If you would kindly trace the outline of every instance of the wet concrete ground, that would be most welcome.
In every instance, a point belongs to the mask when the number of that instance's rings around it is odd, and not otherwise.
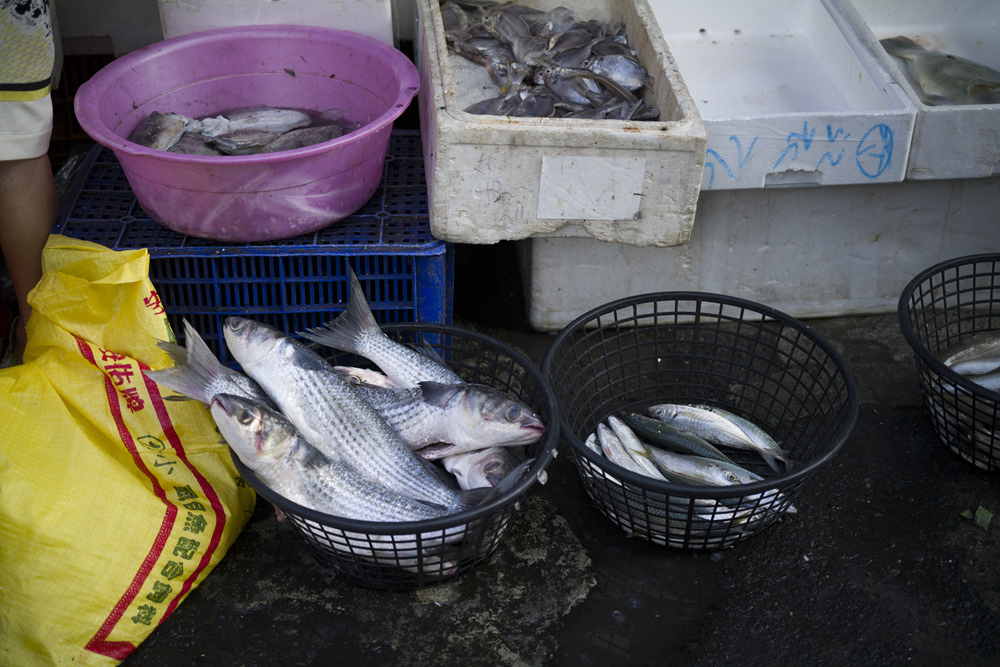
[[[837,346],[856,375],[861,399],[859,422],[841,452],[815,474],[795,503],[799,510],[748,541],[721,552],[685,552],[630,539],[589,503],[566,449],[551,465],[547,484],[533,486],[504,544],[487,563],[454,581],[413,592],[374,591],[349,585],[322,570],[264,500],[222,563],[124,663],[128,665],[733,665],[996,665],[1000,649],[1000,518],[985,530],[961,515],[962,510],[1000,512],[1000,479],[960,460],[938,442],[922,404],[912,355],[900,333],[895,313],[813,320],[808,323]],[[524,351],[538,366],[553,335],[533,332],[526,324],[512,245],[457,248],[455,323],[485,332]]]

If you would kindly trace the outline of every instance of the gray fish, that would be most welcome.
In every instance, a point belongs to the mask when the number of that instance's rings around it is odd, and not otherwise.
[[[389,389],[393,389],[398,388],[383,373],[373,370],[359,367],[339,366],[333,366],[333,370],[345,376],[356,386],[362,386],[379,387]]]
[[[225,440],[241,460],[269,488],[281,496],[301,506],[331,515],[363,521],[389,522],[416,521],[438,518],[448,513],[444,507],[420,501],[395,493],[378,483],[361,476],[348,465],[325,456],[300,435],[291,423],[276,411],[245,398],[220,393],[213,398],[209,411]],[[436,548],[446,542],[459,541],[464,535],[464,525],[448,530],[443,537],[438,530],[430,534],[396,536],[375,534],[365,535],[350,533],[346,542],[330,541],[330,546],[348,553],[382,562],[389,562],[408,570],[453,573],[457,565],[436,554]]]
[[[465,10],[455,3],[446,1],[440,3],[440,10],[443,26],[446,33],[452,32],[461,34],[466,33],[469,29],[469,19]]]
[[[542,76],[545,84],[555,93],[571,101],[598,105],[606,99],[602,94],[602,88],[608,91],[611,95],[629,102],[634,102],[638,100],[632,92],[626,89],[612,79],[604,75],[581,68],[547,67],[542,70]]]
[[[523,19],[512,11],[505,11],[501,8],[486,12],[483,19],[483,24],[487,31],[504,44],[511,45],[518,37],[531,37],[530,29]]]
[[[634,92],[648,85],[649,80],[648,75],[644,68],[631,56],[620,55],[600,55],[589,58],[583,61],[580,67],[608,77],[629,91]]]
[[[452,43],[451,47],[455,52],[469,60],[481,65],[487,65],[491,59],[496,58],[503,62],[509,62],[515,60],[514,52],[509,46],[492,37],[482,37],[462,40]]]
[[[210,118],[202,119],[200,131],[204,136],[216,137],[242,131],[255,131],[281,134],[299,128],[306,127],[312,123],[312,118],[307,114],[299,110],[275,108],[266,106],[257,106],[238,109]]]
[[[754,442],[744,431],[731,420],[716,411],[690,405],[665,403],[649,407],[648,412],[653,418],[665,424],[713,443],[741,449],[754,448]]]
[[[594,453],[603,455],[598,439],[597,433],[593,432],[585,439],[584,443],[586,447]]]
[[[985,388],[995,392],[1000,392],[1000,367],[994,371],[982,374],[971,374],[966,376],[968,379]]]
[[[623,23],[612,26],[598,20],[576,21],[572,10],[562,6],[546,11],[515,3],[469,2],[458,1],[441,3],[442,18],[446,23],[445,37],[450,51],[485,66],[490,79],[500,90],[501,95],[470,104],[463,110],[467,113],[516,117],[539,117],[605,119],[644,121],[658,120],[661,111],[654,105],[641,104],[633,92],[648,85],[648,75],[635,59],[635,52],[629,49]],[[484,31],[491,35],[490,43],[504,46],[504,53],[480,51],[475,42],[480,16]],[[593,71],[581,66],[588,57],[602,59]],[[466,28],[454,5],[465,11]],[[532,83],[538,92],[527,93]]]
[[[342,136],[342,129],[337,125],[322,125],[293,130],[280,135],[272,141],[260,148],[259,153],[271,153],[292,150],[325,142]]]
[[[547,56],[547,52],[546,48],[548,43],[544,37],[538,37],[531,35],[517,36],[510,45],[512,49],[516,60],[530,67],[534,67],[551,63],[551,61]]]
[[[196,133],[186,132],[167,150],[170,152],[188,155],[217,156],[223,155],[223,153],[211,145],[206,137]]]
[[[989,373],[1000,368],[1000,331],[988,331],[977,333],[944,350],[937,355],[939,360],[956,372],[963,375],[982,374]]]
[[[597,427],[597,437],[602,451],[609,460],[623,468],[637,474],[664,481],[666,480],[662,473],[658,470],[649,458],[645,456],[636,457],[631,454],[617,434],[602,421]]]
[[[762,479],[758,476],[753,480],[742,482],[739,475],[718,459],[712,459],[686,454],[682,454],[654,446],[649,448],[652,459],[661,470],[663,474],[683,479],[685,483],[696,485],[727,486]]]
[[[656,447],[650,447],[653,458],[665,476],[669,478],[677,476],[694,485],[729,486],[752,483],[763,480],[761,476],[731,462],[672,452]],[[785,513],[796,514],[798,508],[784,500],[786,496],[772,489],[762,493],[720,501],[724,505],[735,505],[745,510],[752,509],[759,505],[766,511],[770,511],[773,503],[781,503],[786,505],[780,509]],[[741,515],[747,519],[751,515]]]
[[[556,110],[556,98],[544,87],[537,87],[530,90],[521,100],[514,109],[507,114],[514,117],[550,117],[554,115]]]
[[[723,461],[732,460],[696,432],[692,431],[686,432],[673,424],[640,415],[630,413],[621,415],[622,420],[640,437],[654,445],[680,453],[690,454]]]
[[[713,413],[728,420],[746,435],[746,442],[737,438],[729,439],[725,442],[715,441],[717,443],[741,449],[749,449],[757,452],[771,468],[777,472],[782,472],[777,460],[783,462],[788,470],[795,464],[788,457],[790,453],[779,447],[772,437],[751,421],[716,406],[702,405],[696,405],[692,407]],[[717,428],[707,432],[720,432]],[[702,433],[702,438],[711,439]]]
[[[521,99],[517,95],[501,94],[501,95],[476,102],[466,107],[463,111],[467,113],[479,115],[490,115],[507,116],[512,114],[516,110],[520,103]]]
[[[213,136],[209,140],[210,144],[226,155],[246,155],[260,152],[260,150],[278,138],[279,133],[252,129],[243,129],[226,134]]]
[[[444,482],[443,471],[413,453],[371,405],[364,400],[346,378],[333,370],[323,358],[298,341],[264,324],[231,316],[225,321],[224,332],[228,347],[245,372],[262,386],[281,411],[310,443],[332,459],[342,461],[367,478],[377,480],[395,493],[441,505],[453,512],[474,506],[482,498],[471,498]]]
[[[930,105],[945,104],[1000,104],[1000,71],[957,56],[925,49],[911,39],[903,36],[879,40],[881,44],[889,54],[903,60],[910,76],[914,81],[923,100]]]
[[[157,345],[166,352],[174,363],[173,367],[160,370],[145,371],[146,375],[158,383],[184,396],[208,405],[216,394],[233,394],[252,399],[269,407],[274,407],[269,397],[257,383],[244,374],[223,365],[209,348],[194,327],[184,318],[186,348],[163,340]]]
[[[546,12],[530,13],[522,17],[533,34],[542,35],[554,35],[571,30],[576,19],[572,10],[563,6],[558,6]]]
[[[361,396],[372,405],[410,448],[418,452],[425,459],[434,460],[460,453],[496,446],[514,446],[531,444],[539,440],[545,432],[544,424],[527,405],[490,386],[471,383],[448,384],[426,381],[413,388],[389,389],[367,386],[355,387]]]
[[[333,515],[367,521],[419,521],[447,515],[443,506],[424,502],[392,492],[382,485],[361,476],[350,467],[323,454],[300,435],[291,422],[277,411],[246,398],[220,393],[211,401],[211,412],[224,438],[247,467],[254,471],[267,486],[282,496],[305,507]]]
[[[503,447],[491,447],[445,457],[441,461],[447,471],[454,475],[460,487],[467,490],[476,488],[495,487],[508,475],[524,462],[525,457],[519,448]]]
[[[612,414],[607,417],[608,424],[627,452],[645,472],[646,475],[656,478],[666,478],[657,467],[650,456],[650,447],[644,442],[620,419]]]
[[[416,387],[421,381],[433,381],[445,384],[456,384],[464,382],[458,375],[426,354],[391,339],[382,332],[369,307],[362,287],[353,269],[349,269],[351,287],[348,304],[341,314],[323,327],[312,328],[299,334],[306,339],[334,349],[359,355],[374,363],[398,387]]]
[[[153,111],[144,118],[128,136],[129,141],[152,149],[166,151],[179,141],[191,119],[176,113],[162,113],[158,111]]]

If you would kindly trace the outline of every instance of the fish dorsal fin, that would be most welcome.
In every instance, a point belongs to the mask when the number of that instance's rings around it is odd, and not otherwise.
[[[423,381],[419,383],[425,403],[438,407],[444,407],[450,402],[457,392],[461,391],[464,386],[457,384],[448,384],[432,381]]]
[[[421,345],[418,349],[418,351],[430,359],[443,366],[447,367],[447,365],[437,350],[427,341],[423,341]]]

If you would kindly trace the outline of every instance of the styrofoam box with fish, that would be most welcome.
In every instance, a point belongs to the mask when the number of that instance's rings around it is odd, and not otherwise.
[[[916,109],[883,65],[869,53],[853,31],[842,29],[843,15],[825,0],[771,0],[762,3],[743,0],[649,0],[663,34],[705,123],[708,138],[702,185],[704,190],[897,182],[903,180]]]
[[[1000,71],[1000,5],[994,0],[836,0],[870,50],[893,75],[909,96],[917,111],[906,177],[917,180],[986,177],[997,174],[1000,163],[1000,104],[943,105],[929,106],[921,101],[905,73],[903,63],[886,52],[878,40],[899,36],[909,37],[925,48],[964,58]]]
[[[644,246],[675,246],[688,241],[696,212],[706,140],[705,127],[658,29],[646,0],[581,0],[571,4],[554,0],[521,0],[521,4],[548,11],[562,4],[571,7],[579,18],[624,24],[631,46],[651,78],[644,99],[660,108],[660,121],[595,120],[474,115],[464,111],[470,104],[497,95],[485,69],[447,50],[438,0],[418,0],[415,33],[415,57],[421,76],[420,117],[427,173],[431,231],[438,238],[451,242],[486,244],[550,233]]]

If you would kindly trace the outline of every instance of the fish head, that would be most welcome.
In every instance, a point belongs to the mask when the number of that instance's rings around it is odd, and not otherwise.
[[[466,422],[478,438],[495,445],[524,445],[534,443],[541,439],[545,431],[545,426],[539,417],[524,403],[497,389],[483,385],[470,384],[465,387],[462,393],[462,399],[465,405]]]
[[[507,447],[489,447],[446,457],[443,461],[446,469],[454,475],[464,489],[472,488],[494,487],[523,461],[524,457],[515,450]]]
[[[256,469],[265,461],[278,459],[285,455],[290,443],[294,441],[296,434],[293,426],[278,413],[249,399],[231,394],[218,394],[211,400],[210,411],[223,437],[247,466]]]
[[[287,346],[287,337],[283,334],[270,326],[248,319],[237,317],[227,317],[224,326],[224,335],[228,349],[244,369],[258,365],[270,355],[279,353],[288,354],[283,348]]]
[[[648,412],[650,416],[664,423],[668,423],[676,417],[677,413],[677,406],[673,404],[660,404],[648,407]]]

